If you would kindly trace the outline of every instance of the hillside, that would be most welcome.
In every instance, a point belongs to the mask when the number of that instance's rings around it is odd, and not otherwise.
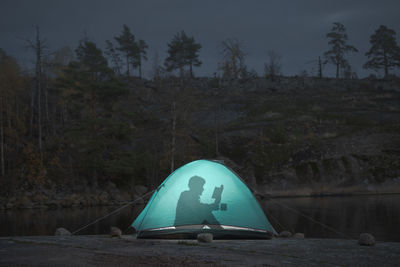
[[[189,113],[191,121],[187,123],[188,133],[202,148],[206,147],[211,155],[218,139],[219,157],[238,172],[254,190],[261,194],[284,195],[309,195],[386,192],[400,192],[400,89],[399,80],[346,80],[303,78],[283,78],[279,81],[271,82],[264,79],[254,79],[243,83],[230,81],[221,82],[198,80],[192,84],[192,98],[186,96],[177,101],[177,105],[188,106],[184,113],[186,117]],[[162,105],[164,98],[152,100]],[[196,103],[192,105],[186,102],[194,99]]]
[[[104,110],[99,108],[97,113],[104,112],[104,121],[99,121],[96,134],[92,132],[90,121],[80,120],[71,116],[55,125],[54,134],[46,139],[46,162],[38,176],[17,176],[11,179],[0,198],[0,208],[53,207],[88,206],[124,203],[159,185],[174,169],[196,159],[219,159],[238,173],[258,196],[313,196],[343,194],[400,193],[400,81],[395,76],[388,80],[345,80],[292,77],[282,77],[274,82],[261,78],[226,81],[208,78],[201,78],[184,81],[172,78],[153,81],[132,78],[123,82],[128,93],[112,105],[105,102]],[[37,158],[32,158],[21,166],[36,166]],[[65,116],[62,109],[55,116]]]

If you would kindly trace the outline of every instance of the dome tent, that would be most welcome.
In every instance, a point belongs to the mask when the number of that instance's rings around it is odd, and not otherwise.
[[[236,174],[223,164],[207,160],[197,160],[180,167],[166,178],[153,194],[146,206],[133,223],[132,226],[136,229],[138,238],[194,238],[200,233],[212,233],[215,238],[270,238],[275,231],[269,222],[258,203],[249,189],[245,184]]]

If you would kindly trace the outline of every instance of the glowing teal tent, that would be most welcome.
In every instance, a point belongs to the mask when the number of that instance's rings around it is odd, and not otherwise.
[[[254,196],[246,185],[232,170],[220,163],[207,160],[198,160],[180,167],[167,177],[154,193],[144,209],[135,220],[132,225],[136,230],[139,238],[194,238],[199,233],[208,232],[213,233],[214,238],[270,238],[275,231],[266,217]]]

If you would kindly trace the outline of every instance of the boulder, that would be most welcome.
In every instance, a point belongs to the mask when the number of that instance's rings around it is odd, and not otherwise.
[[[49,209],[56,209],[60,207],[61,207],[61,201],[55,199],[52,199],[48,200],[45,204],[48,208]]]
[[[302,239],[306,238],[305,237],[304,233],[295,233],[293,236],[293,238]]]
[[[115,194],[111,195],[113,201],[117,204],[125,202],[124,196],[120,193]]]
[[[67,229],[60,227],[62,228],[57,228],[54,235],[57,236],[70,236],[72,235],[71,232],[70,233]]]
[[[7,209],[11,209],[15,207],[16,202],[16,198],[14,197],[12,197],[8,199],[6,205],[5,203],[5,208]]]
[[[110,235],[113,237],[121,237],[122,233],[122,232],[118,227],[112,226],[110,229]]]
[[[60,204],[61,204],[61,207],[65,208],[72,207],[73,204],[72,203],[70,198],[68,197],[66,197],[66,198],[62,200]]]
[[[79,206],[80,199],[79,195],[78,195],[74,193],[70,195],[65,197],[66,200],[67,198],[67,203],[68,201],[70,205],[75,206]]]
[[[26,196],[22,196],[17,202],[16,204],[18,208],[22,209],[27,208],[32,208],[33,206],[33,202]]]
[[[213,235],[210,233],[201,233],[197,235],[197,238],[198,242],[205,243],[209,243],[213,241]]]
[[[359,241],[359,245],[370,246],[374,246],[376,242],[375,243],[375,239],[374,236],[368,233],[362,233],[361,235],[360,233]]]
[[[0,209],[5,208],[6,202],[7,204],[7,199],[2,197],[0,197]]]
[[[106,192],[102,192],[98,197],[98,199],[97,203],[100,205],[104,205],[109,204],[110,200],[109,202],[109,196]]]
[[[98,199],[96,195],[94,194],[89,194],[87,195],[86,195],[85,199],[88,207],[92,207],[98,205]]]
[[[107,189],[111,191],[116,190],[117,190],[117,186],[113,183],[112,182],[108,182],[107,187]]]
[[[277,236],[283,238],[288,238],[292,236],[292,233],[291,232],[286,230],[286,231],[279,232],[281,233]]]
[[[46,195],[42,194],[37,194],[33,196],[32,195],[32,200],[35,204],[40,205],[44,204],[48,199],[48,197]]]

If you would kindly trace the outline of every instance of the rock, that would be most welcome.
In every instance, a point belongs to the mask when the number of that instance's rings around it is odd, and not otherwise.
[[[44,196],[46,195],[41,194],[37,194],[32,197],[32,201],[36,204],[43,204],[47,199],[48,201],[48,197]]]
[[[135,192],[140,196],[141,196],[148,192],[148,188],[146,186],[140,185],[136,185],[134,188]]]
[[[305,237],[304,233],[295,233],[293,236],[293,238],[302,239],[306,238]]]
[[[277,236],[283,238],[288,238],[292,236],[292,233],[289,231],[283,231]]]
[[[60,227],[62,228],[57,228],[54,235],[57,236],[70,236],[72,235],[71,232],[70,233],[67,229]]]
[[[92,207],[98,205],[98,199],[96,195],[94,194],[88,194],[86,197],[86,202],[88,206]]]
[[[33,204],[31,200],[26,196],[23,196],[17,201],[16,206],[21,209],[28,208],[32,208],[33,206]]]
[[[119,192],[118,188],[114,183],[110,182],[107,185],[106,190],[111,194],[115,194],[115,193]]]
[[[44,204],[49,208],[47,209],[56,209],[61,206],[61,202],[60,204],[57,200],[52,199],[48,201]]]
[[[102,192],[98,197],[98,204],[103,205],[109,204],[110,200],[109,202],[109,197],[108,193],[104,192]]]
[[[109,194],[110,198],[111,201],[115,201],[115,196],[116,196],[120,195],[120,191],[121,192],[115,184],[111,182],[109,182],[106,188],[105,192]]]
[[[121,237],[122,233],[122,232],[118,227],[112,226],[110,229],[110,235],[113,237]]]
[[[6,209],[6,207],[5,207],[7,203],[7,199],[2,197],[0,197],[0,209]]]
[[[65,197],[65,198],[70,205],[73,206],[79,206],[79,196],[76,194],[74,193],[70,195]]]
[[[112,197],[115,202],[119,204],[122,203],[126,202],[124,195],[121,193],[119,193],[112,196]]]
[[[197,235],[197,238],[198,242],[207,243],[209,243],[213,241],[213,235],[210,233],[201,233]]]
[[[359,241],[359,245],[370,246],[372,246],[376,244],[374,236],[368,233],[362,233],[361,235],[360,233]]]

